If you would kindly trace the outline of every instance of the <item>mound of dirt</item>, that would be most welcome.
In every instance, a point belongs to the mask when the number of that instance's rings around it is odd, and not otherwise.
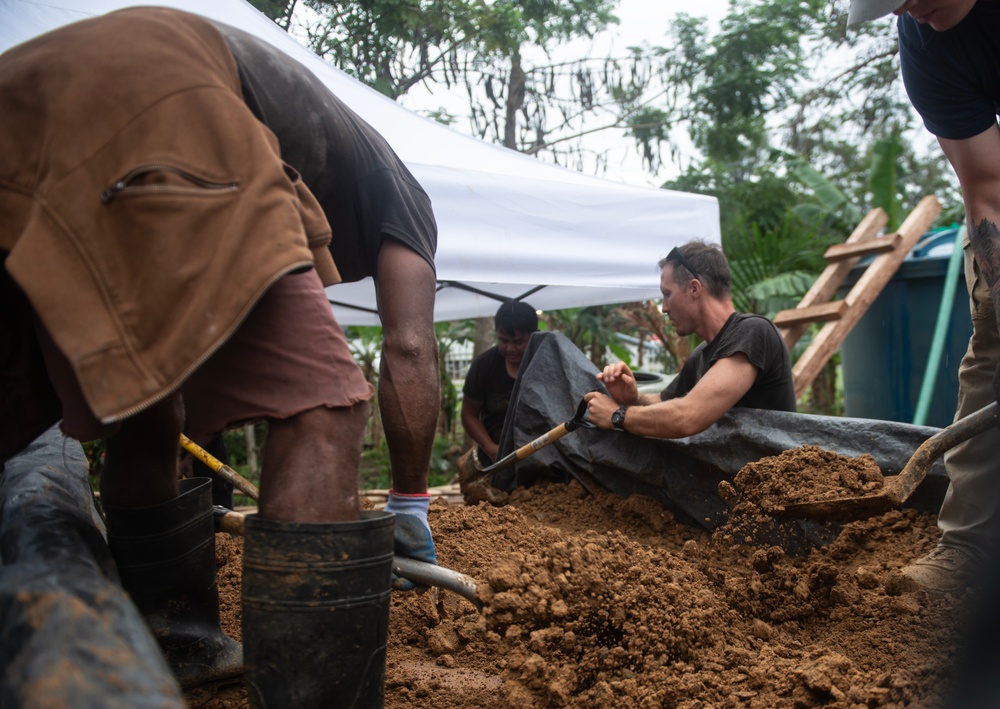
[[[874,458],[869,455],[851,458],[809,444],[744,466],[735,476],[734,483],[744,499],[764,507],[780,505],[791,502],[818,501],[871,494],[879,491],[884,485],[883,476]]]
[[[505,507],[435,502],[430,510],[440,564],[477,578],[485,610],[480,615],[469,602],[448,593],[395,593],[392,600],[386,682],[386,706],[392,709],[483,707],[720,707],[777,708],[939,706],[962,638],[958,619],[963,599],[905,590],[898,568],[932,548],[938,538],[934,515],[904,510],[826,530],[834,541],[797,556],[759,530],[749,544],[742,530],[728,525],[712,534],[679,522],[656,501],[596,491],[592,496],[576,483],[516,490]],[[773,471],[814,466],[839,467],[844,485],[870,484],[870,465],[864,460],[846,461],[818,449],[802,449],[754,464],[740,474],[744,483],[770,465]],[[239,640],[240,539],[218,534],[222,610],[227,631]],[[242,689],[230,688],[188,697],[193,708],[246,707]]]

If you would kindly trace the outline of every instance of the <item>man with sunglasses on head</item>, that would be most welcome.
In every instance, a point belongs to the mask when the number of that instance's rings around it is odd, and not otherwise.
[[[789,352],[776,327],[766,317],[736,312],[731,301],[731,275],[727,261],[719,246],[700,242],[690,242],[674,249],[658,264],[661,270],[662,309],[680,336],[696,334],[704,340],[690,355],[679,374],[659,395],[640,394],[632,369],[622,362],[607,366],[597,377],[605,384],[611,397],[595,392],[586,395],[590,420],[601,428],[623,430],[638,435],[662,438],[680,438],[703,432],[733,407],[796,411],[796,400]]]
[[[967,238],[964,247],[965,273],[974,332],[959,368],[959,393],[956,421],[1000,398],[1000,332],[997,321],[1000,299],[1000,130],[996,121],[1000,102],[1000,4],[983,0],[852,0],[848,17],[848,27],[895,13],[902,75],[908,96],[929,131],[935,136],[960,181],[967,218]],[[1000,431],[993,429],[949,450],[944,458],[950,484],[937,519],[942,536],[934,550],[903,569],[903,574],[922,588],[933,593],[958,592],[979,582],[985,562],[995,555],[994,540],[1000,528],[1000,475],[996,452],[1000,442]]]

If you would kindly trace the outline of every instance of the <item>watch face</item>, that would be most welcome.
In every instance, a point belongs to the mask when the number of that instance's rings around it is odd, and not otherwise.
[[[623,426],[625,415],[624,409],[620,408],[613,413],[611,419],[612,424],[616,427],[620,428]]]

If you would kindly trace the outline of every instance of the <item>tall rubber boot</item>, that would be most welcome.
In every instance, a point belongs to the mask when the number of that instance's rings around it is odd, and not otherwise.
[[[326,709],[337,707],[380,708],[384,703],[384,684],[393,548],[393,515],[379,511],[363,511],[359,521],[324,524],[278,522],[251,516],[246,518],[243,569],[243,630],[246,684],[251,707],[258,709]]]
[[[173,500],[159,505],[137,508],[103,505],[108,526],[108,542],[117,565],[122,584],[150,627],[181,686],[186,688],[233,679],[242,674],[241,646],[225,634],[220,628],[218,591],[216,583],[215,542],[211,479],[191,478],[180,481],[180,494]]]

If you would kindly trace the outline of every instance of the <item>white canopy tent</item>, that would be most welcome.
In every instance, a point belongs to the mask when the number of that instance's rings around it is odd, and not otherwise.
[[[673,247],[692,239],[720,241],[718,205],[714,198],[677,192],[625,185],[580,174],[459,133],[402,107],[321,60],[243,0],[45,0],[0,0],[0,51],[68,23],[134,5],[163,5],[201,14],[248,31],[273,44],[309,67],[331,90],[383,134],[431,196],[440,232],[436,264],[440,286],[434,315],[437,321],[493,315],[503,297],[521,297],[542,310],[633,301],[659,297],[656,263]],[[377,324],[374,289],[368,278],[360,283],[335,285],[327,291],[341,324]]]

